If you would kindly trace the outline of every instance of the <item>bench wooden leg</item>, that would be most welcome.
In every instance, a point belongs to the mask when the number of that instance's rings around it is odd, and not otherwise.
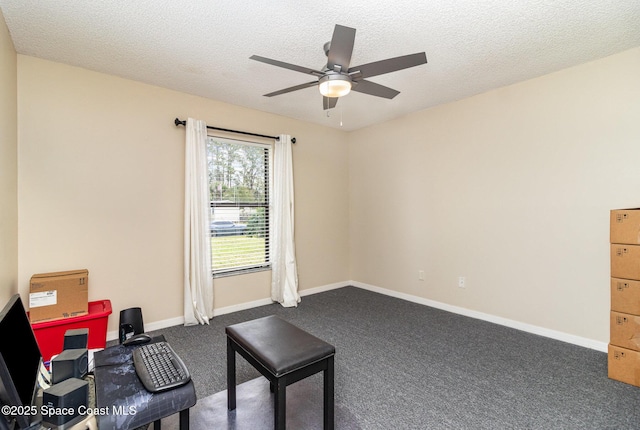
[[[334,430],[334,364],[334,357],[332,356],[327,359],[327,368],[323,371],[324,381],[324,415],[323,420],[324,426],[324,430]]]
[[[274,429],[279,430],[285,430],[286,426],[286,384],[283,378],[278,378],[275,384],[274,418]]]
[[[236,371],[235,352],[232,346],[232,342],[227,336],[227,388],[228,406],[228,410],[234,410],[236,407],[236,379],[235,377]]]

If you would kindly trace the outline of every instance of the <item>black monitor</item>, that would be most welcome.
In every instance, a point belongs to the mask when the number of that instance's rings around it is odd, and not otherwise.
[[[14,410],[25,410],[21,407],[35,405],[35,399],[37,391],[37,380],[42,360],[41,353],[24,307],[19,294],[15,294],[8,302],[0,313],[0,402],[4,405],[15,406]],[[13,415],[6,418],[14,421],[15,425],[20,429],[29,427],[37,417],[30,413]],[[8,425],[14,425],[10,421]]]

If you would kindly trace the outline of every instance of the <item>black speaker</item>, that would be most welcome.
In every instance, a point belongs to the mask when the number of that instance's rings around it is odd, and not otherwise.
[[[65,331],[64,339],[63,350],[72,349],[80,349],[88,347],[88,328],[82,328],[80,329],[70,329]]]
[[[121,344],[126,340],[138,334],[144,333],[144,326],[141,308],[139,307],[125,309],[120,311],[119,326],[119,340]]]
[[[85,410],[88,405],[89,385],[87,381],[75,378],[70,378],[58,383],[43,391],[42,406],[40,409],[43,421],[54,426],[61,426],[69,422],[80,415],[83,409],[79,407],[83,405]]]
[[[56,384],[70,378],[82,378],[87,374],[88,366],[88,354],[86,348],[82,348],[78,349],[68,349],[51,359],[52,383]]]

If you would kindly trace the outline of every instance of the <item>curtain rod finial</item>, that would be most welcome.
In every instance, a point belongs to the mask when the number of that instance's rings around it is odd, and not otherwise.
[[[178,117],[177,119],[176,117],[174,122],[176,126],[182,125],[186,125],[186,121],[181,121]]]

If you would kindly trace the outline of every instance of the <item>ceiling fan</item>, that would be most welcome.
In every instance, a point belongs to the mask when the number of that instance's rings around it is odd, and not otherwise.
[[[316,80],[263,95],[269,97],[275,96],[318,85],[320,92],[323,96],[323,109],[330,109],[336,106],[338,98],[348,94],[351,90],[362,93],[389,99],[394,98],[400,92],[388,87],[366,80],[368,78],[428,63],[424,52],[402,56],[351,67],[350,62],[354,45],[356,29],[336,24],[331,41],[324,44],[324,50],[327,57],[327,65],[321,70],[316,70],[255,55],[251,56],[250,59],[291,70],[315,76]]]

